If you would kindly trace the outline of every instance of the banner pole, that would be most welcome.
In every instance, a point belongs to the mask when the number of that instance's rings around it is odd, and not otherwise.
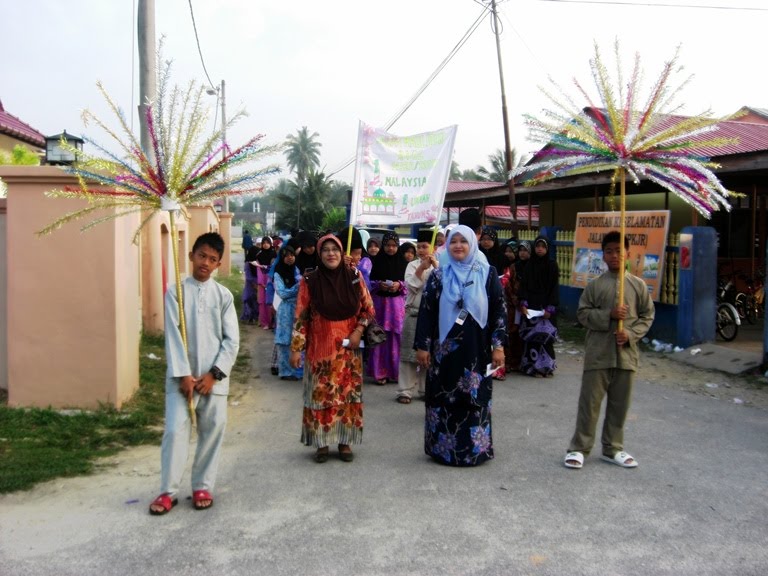
[[[350,222],[347,241],[346,255],[349,256],[351,255],[351,243],[352,239],[353,227]]]

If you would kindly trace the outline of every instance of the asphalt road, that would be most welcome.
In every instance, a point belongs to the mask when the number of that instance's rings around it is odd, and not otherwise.
[[[180,505],[165,517],[150,517],[146,510],[159,485],[159,446],[130,449],[91,477],[55,480],[28,492],[0,496],[0,573],[4,576],[39,575],[325,575],[763,575],[768,573],[768,411],[689,393],[638,378],[626,433],[626,448],[640,461],[639,469],[625,470],[590,456],[581,471],[564,469],[561,461],[573,428],[581,371],[580,355],[567,346],[560,353],[560,366],[555,378],[542,380],[513,375],[495,386],[493,426],[496,459],[475,469],[451,469],[436,464],[422,453],[423,403],[402,406],[394,402],[394,386],[366,386],[365,438],[351,465],[332,457],[325,465],[313,463],[311,450],[300,445],[301,384],[269,376],[270,333],[248,325],[253,366],[249,381],[232,389],[229,428],[212,510],[193,511],[185,488]]]

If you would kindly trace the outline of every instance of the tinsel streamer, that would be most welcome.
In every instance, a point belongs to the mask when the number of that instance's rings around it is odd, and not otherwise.
[[[663,108],[671,106],[680,89],[670,90],[669,81],[677,66],[678,52],[663,68],[641,110],[635,110],[633,105],[640,100],[642,74],[639,55],[635,55],[633,70],[628,77],[622,72],[618,41],[616,47],[618,89],[614,87],[597,45],[590,65],[598,96],[595,100],[577,80],[573,83],[589,105],[585,108],[576,107],[572,98],[566,94],[553,82],[558,95],[542,90],[555,106],[556,110],[544,110],[544,120],[525,115],[530,139],[546,145],[533,161],[514,170],[512,176],[523,176],[523,184],[529,186],[557,178],[610,169],[614,171],[611,188],[617,183],[619,167],[623,167],[636,184],[644,176],[678,196],[708,218],[714,210],[722,208],[730,211],[729,195],[709,168],[715,167],[701,151],[715,149],[734,141],[726,138],[705,138],[724,118],[712,118],[709,113],[685,118],[673,117]],[[685,184],[681,185],[676,182],[682,175]]]
[[[622,69],[618,39],[614,47],[617,83],[613,80],[595,43],[595,56],[589,61],[592,77],[599,99],[594,99],[576,79],[572,82],[588,105],[581,107],[553,81],[554,92],[540,88],[555,108],[543,110],[543,120],[528,114],[524,116],[529,132],[529,140],[545,145],[529,164],[520,166],[511,172],[510,177],[520,176],[524,186],[533,186],[552,179],[612,169],[609,198],[612,204],[617,181],[621,187],[621,246],[624,246],[625,180],[627,175],[637,184],[644,177],[676,195],[706,217],[719,208],[730,210],[729,196],[734,194],[724,188],[710,168],[717,167],[701,151],[715,149],[734,141],[717,137],[706,139],[707,133],[716,129],[717,124],[729,118],[712,118],[709,112],[689,117],[673,117],[679,106],[675,106],[675,100],[691,77],[673,90],[668,83],[678,68],[679,51],[664,65],[645,102],[644,108],[637,110],[636,103],[640,101],[642,76],[640,55],[636,53],[629,81]],[[623,294],[623,274],[621,288]]]
[[[64,215],[39,231],[38,235],[48,234],[65,224],[92,216],[97,216],[80,228],[86,230],[103,222],[139,212],[147,212],[134,235],[134,242],[138,241],[142,229],[158,211],[168,211],[170,219],[181,332],[186,349],[186,334],[178,256],[178,234],[175,219],[177,211],[186,212],[187,207],[223,197],[247,194],[262,190],[265,177],[280,171],[276,165],[239,171],[233,169],[281,151],[279,147],[258,145],[263,136],[256,136],[233,152],[219,144],[225,129],[244,116],[244,111],[237,112],[230,121],[206,137],[207,110],[202,103],[203,87],[191,81],[184,91],[176,87],[169,91],[170,62],[163,63],[159,49],[157,67],[159,71],[157,100],[148,104],[144,120],[148,128],[152,157],[147,155],[129,128],[123,113],[99,82],[96,86],[117,118],[123,137],[86,109],[82,115],[85,124],[93,123],[113,139],[123,154],[112,153],[85,135],[83,140],[105,156],[100,156],[77,150],[81,160],[66,170],[77,178],[79,187],[48,191],[45,195],[55,198],[73,198],[87,201],[87,206]],[[64,148],[75,151],[63,138],[61,143]],[[99,188],[90,189],[88,181],[97,183]],[[225,153],[219,161],[214,160],[223,149]],[[190,403],[190,418],[194,421],[194,411]]]

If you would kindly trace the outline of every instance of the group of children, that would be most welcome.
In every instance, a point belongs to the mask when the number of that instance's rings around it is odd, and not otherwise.
[[[180,484],[187,458],[193,418],[197,418],[197,443],[192,469],[193,507],[198,510],[208,509],[215,503],[212,495],[226,423],[229,376],[239,350],[239,327],[231,292],[211,279],[218,268],[225,248],[223,238],[214,232],[199,236],[189,254],[193,274],[182,283],[186,324],[186,343],[180,331],[179,299],[174,286],[167,288],[165,303],[166,350],[167,359],[165,428],[161,451],[161,494],[149,505],[151,515],[167,514],[177,503]],[[623,447],[623,426],[629,407],[634,372],[638,369],[638,341],[647,333],[654,319],[654,306],[643,280],[625,273],[624,303],[616,301],[622,249],[618,232],[606,233],[601,247],[608,271],[588,285],[579,300],[578,319],[587,329],[584,369],[575,430],[563,463],[567,468],[580,469],[593,446],[602,399],[607,396],[605,420],[601,438],[603,459],[626,468],[637,467],[637,462]],[[433,255],[431,231],[420,231],[415,248],[416,258],[406,262],[395,233],[384,234],[378,253],[369,240],[367,255],[359,231],[353,230],[351,235],[340,233],[341,243],[352,243],[344,264],[357,267],[375,295],[377,319],[387,332],[389,346],[378,346],[369,351],[369,374],[380,382],[398,381],[398,400],[408,404],[415,390],[422,394],[424,378],[412,358],[412,334],[422,289],[430,273],[439,266],[441,243]],[[313,235],[304,232],[285,244],[269,262],[266,256],[274,252],[271,240],[262,239],[261,247],[247,265],[256,268],[256,298],[262,294],[259,274],[271,275],[275,292],[282,301],[278,307],[275,345],[281,374],[293,324],[292,304],[303,272],[312,267],[315,245]],[[515,261],[507,249],[493,250],[497,239],[480,228],[481,243],[487,243],[485,257],[502,265],[507,258],[505,291],[516,292],[515,314],[521,314],[520,333],[543,331],[525,320],[534,305],[545,312],[539,317],[549,321],[554,312],[550,285],[552,269],[542,265],[543,277],[527,281],[537,264],[534,258],[522,268],[512,262],[524,261],[531,248],[521,241]],[[534,249],[539,258],[545,257],[548,246],[537,239]],[[264,300],[257,299],[259,317],[272,318],[261,306],[267,295],[264,281]],[[628,255],[628,237],[623,250]]]

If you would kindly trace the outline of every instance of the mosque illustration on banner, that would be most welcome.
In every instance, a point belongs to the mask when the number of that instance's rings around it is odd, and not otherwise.
[[[374,215],[394,215],[396,202],[395,195],[391,192],[387,193],[381,186],[381,175],[380,171],[379,160],[377,159],[373,161],[374,170],[372,179],[365,182],[363,190],[363,195],[361,199],[361,214]]]

